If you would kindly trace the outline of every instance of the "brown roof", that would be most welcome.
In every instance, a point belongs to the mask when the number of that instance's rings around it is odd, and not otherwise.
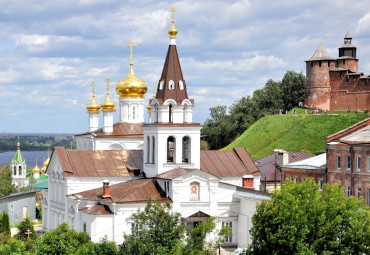
[[[134,176],[134,170],[142,169],[143,159],[143,150],[117,150],[113,151],[107,150],[67,150],[63,147],[55,147],[52,156],[57,155],[58,158],[65,176],[92,177],[115,177]]]
[[[101,215],[106,215],[113,214],[110,209],[109,206],[105,205],[97,204],[95,205],[78,210],[84,212],[88,214]]]
[[[170,170],[163,173],[157,175],[156,177],[162,179],[166,179],[171,180],[185,174],[190,172],[194,170],[196,169],[194,169],[176,168],[171,170]]]
[[[331,142],[335,140],[336,140],[340,141],[342,137],[346,136],[360,129],[369,125],[370,125],[370,118],[368,118],[355,124],[349,127],[331,135],[327,137],[327,143]]]
[[[142,126],[148,127],[151,126],[158,126],[163,127],[161,126],[170,127],[201,127],[200,123],[176,123],[169,122],[165,123],[147,123]]]
[[[257,166],[262,174],[261,181],[274,181],[275,179],[275,154],[273,153],[263,158],[259,159],[254,162]],[[302,151],[288,151],[289,159],[289,163],[291,163],[303,160],[312,157],[311,155],[306,152]],[[276,171],[277,181],[280,181],[280,175],[277,169]]]
[[[200,156],[200,166],[201,170],[213,175],[220,177],[225,177],[240,176],[249,175],[260,176],[261,174],[259,170],[254,163],[247,152],[244,148],[235,148],[230,151],[221,151],[205,150],[201,151]]]
[[[142,138],[143,136],[143,131],[141,127],[144,123],[117,123],[113,125],[113,132],[111,133],[104,133],[102,128],[93,131],[75,135],[78,136],[87,135],[89,134],[96,135],[96,137],[101,138],[110,137],[110,138],[114,137],[123,138],[121,137],[132,138]]]
[[[110,198],[103,198],[103,184],[102,187],[74,194],[68,195],[67,197],[75,199],[86,200],[103,201],[107,203],[127,203],[146,202],[148,197],[153,200],[157,199],[162,202],[172,202],[166,198],[164,193],[161,188],[157,185],[156,181],[152,179],[139,179],[137,180],[127,181],[112,185],[110,185],[109,190]]]
[[[168,99],[174,99],[179,105],[183,100],[188,98],[185,79],[184,80],[179,59],[177,51],[176,45],[169,45],[169,46],[162,73],[161,77],[158,83],[157,90],[156,98],[161,104]],[[170,91],[168,84],[170,80],[174,81],[174,89]],[[180,79],[183,83],[184,89],[180,91],[179,84]],[[162,90],[159,89],[161,80],[165,83]]]

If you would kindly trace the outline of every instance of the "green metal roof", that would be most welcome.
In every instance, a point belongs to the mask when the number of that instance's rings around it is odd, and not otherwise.
[[[34,185],[33,184],[33,189],[47,189],[48,187],[48,181],[45,181],[38,183]]]
[[[48,180],[48,176],[47,175],[43,175],[39,177],[38,180]]]
[[[20,145],[19,147],[18,145],[17,150],[13,159],[12,162],[13,165],[18,165],[25,164],[25,160],[22,155],[20,149]]]

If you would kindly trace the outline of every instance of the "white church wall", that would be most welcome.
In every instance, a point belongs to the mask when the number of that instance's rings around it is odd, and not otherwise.
[[[95,150],[136,150],[143,149],[143,138],[95,138]]]
[[[94,141],[92,135],[86,135],[84,136],[75,136],[76,144],[76,150],[94,150]]]

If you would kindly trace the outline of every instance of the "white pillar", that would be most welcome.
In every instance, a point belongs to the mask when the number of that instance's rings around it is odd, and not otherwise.
[[[108,111],[104,111],[103,114],[103,132],[108,133],[114,132],[113,131],[113,112]]]
[[[97,130],[99,128],[98,113],[89,113],[89,132]]]

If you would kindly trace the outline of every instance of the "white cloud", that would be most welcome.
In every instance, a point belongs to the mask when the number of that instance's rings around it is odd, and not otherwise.
[[[356,34],[367,36],[369,36],[370,34],[370,13],[368,13],[363,16],[363,17],[358,20],[356,28]]]

